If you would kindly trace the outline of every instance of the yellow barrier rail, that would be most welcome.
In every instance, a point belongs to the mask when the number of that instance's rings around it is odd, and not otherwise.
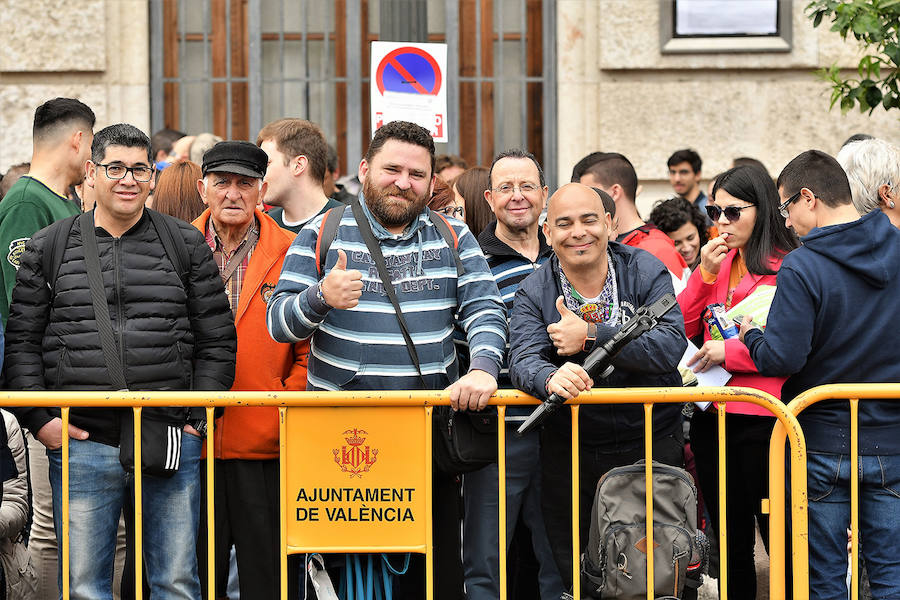
[[[802,488],[793,487],[792,502],[792,547],[795,565],[806,565],[807,537],[805,479],[806,471],[805,441],[795,416],[778,400],[764,392],[742,388],[627,388],[623,389],[597,389],[583,393],[569,405],[572,415],[572,447],[573,579],[575,598],[580,598],[579,489],[579,441],[578,418],[580,405],[642,403],[645,415],[646,499],[646,522],[653,522],[652,473],[652,406],[659,403],[718,402],[719,451],[720,561],[722,599],[727,599],[727,554],[725,489],[725,404],[730,401],[753,403],[769,410],[778,420],[772,443],[772,465],[781,465],[781,485],[770,467],[770,493],[774,515],[770,515],[770,547],[781,547],[781,565],[770,550],[770,560],[774,571],[779,567],[782,577],[770,577],[770,598],[784,598],[784,439],[790,440],[792,477],[803,482]],[[425,549],[426,571],[426,597],[431,600],[433,591],[433,570],[431,512],[431,407],[450,404],[447,393],[440,391],[296,392],[0,392],[0,406],[61,407],[63,432],[67,431],[70,407],[133,407],[135,419],[135,465],[141,464],[140,412],[143,407],[183,406],[204,406],[208,421],[207,440],[211,443],[213,432],[213,412],[216,407],[271,406],[279,408],[283,447],[285,442],[285,410],[289,407],[424,407],[427,468],[426,482],[427,540]],[[502,600],[506,598],[505,564],[506,560],[505,427],[498,427],[499,547]],[[282,598],[287,600],[286,465],[281,462],[282,533]],[[534,398],[513,390],[500,390],[489,403],[497,406],[501,424],[506,406],[538,404]],[[208,548],[214,548],[214,461],[207,457]],[[63,539],[68,540],[69,526],[68,503],[68,442],[65,438],[62,448]],[[136,514],[135,525],[135,557],[142,556],[141,486],[143,477],[139,469],[135,469]],[[63,598],[69,599],[69,567],[68,542],[62,548]],[[650,551],[647,568],[647,599],[654,600],[653,555]],[[794,599],[808,598],[808,590],[795,568]],[[213,554],[209,551],[209,596],[215,598],[215,572]],[[140,560],[135,560],[136,597],[141,597],[142,576]],[[781,436],[781,463],[775,462],[776,436]],[[653,527],[646,530],[648,548],[653,548]],[[779,490],[781,501],[781,520],[775,507]]]
[[[795,416],[816,403],[828,400],[848,400],[850,413],[850,463],[857,466],[859,462],[858,410],[860,399],[900,399],[900,383],[885,384],[834,384],[815,387],[799,395],[787,405],[787,410]],[[785,514],[778,509],[785,504],[785,487],[774,485],[778,481],[785,482],[785,467],[784,454],[785,432],[777,425],[771,438],[770,453],[770,501],[773,513],[770,517],[770,527],[784,529],[784,522],[773,523],[772,517]],[[859,600],[859,550],[858,546],[859,506],[859,468],[851,468],[851,556],[852,570],[850,594],[851,600]],[[808,553],[800,554],[794,549],[794,589],[801,585],[808,591]],[[806,473],[804,469],[802,480],[792,472],[791,483],[792,492],[801,492],[806,499],[807,489]],[[774,564],[782,568],[780,575],[783,579],[784,555],[783,537],[781,546],[774,550],[770,540],[770,555]],[[797,522],[793,523],[794,534],[808,539],[807,520],[802,523],[803,530],[799,531]],[[801,583],[797,581],[798,575],[804,577]],[[798,570],[798,564],[805,568]]]

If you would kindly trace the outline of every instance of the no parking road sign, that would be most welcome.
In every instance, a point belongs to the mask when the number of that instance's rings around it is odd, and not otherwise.
[[[412,121],[428,129],[436,142],[447,142],[446,119],[447,110],[446,95],[446,62],[447,50],[445,44],[418,44],[398,42],[373,42],[371,50],[371,103],[373,132],[386,123],[396,120]]]

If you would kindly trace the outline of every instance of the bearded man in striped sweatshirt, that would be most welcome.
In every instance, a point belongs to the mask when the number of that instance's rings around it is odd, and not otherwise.
[[[482,409],[496,389],[507,338],[506,310],[478,242],[462,222],[444,218],[427,208],[434,182],[434,143],[428,130],[409,122],[394,121],[378,129],[357,172],[363,185],[355,206],[339,207],[343,215],[332,240],[322,235],[327,215],[321,215],[302,229],[288,251],[279,282],[268,305],[267,326],[275,341],[292,343],[311,338],[307,390],[387,390],[448,389],[454,409]],[[361,215],[379,246],[420,364],[417,369],[355,215]],[[461,375],[453,342],[453,330],[457,323],[466,334],[471,356],[468,371]],[[437,581],[438,596],[457,597],[457,581],[445,581]],[[436,576],[448,578],[436,555]],[[461,579],[461,565],[453,565],[451,579]],[[435,498],[442,498],[436,486]]]

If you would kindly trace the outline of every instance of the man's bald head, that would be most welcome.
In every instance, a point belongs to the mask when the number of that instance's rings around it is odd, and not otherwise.
[[[605,261],[606,249],[609,239],[609,230],[611,223],[611,217],[604,207],[602,198],[595,189],[579,183],[570,183],[559,188],[550,199],[547,216],[544,226],[544,234],[557,256],[565,273],[573,270],[591,270],[597,268],[601,261]]]
[[[611,197],[601,190],[578,183],[568,183],[559,188],[550,198],[548,202],[547,217],[548,221],[553,210],[554,200],[565,198],[567,203],[571,200],[579,203],[584,202],[588,204],[599,203],[599,213],[603,214],[609,212],[605,207],[605,202],[613,202]],[[607,201],[602,197],[606,195]]]

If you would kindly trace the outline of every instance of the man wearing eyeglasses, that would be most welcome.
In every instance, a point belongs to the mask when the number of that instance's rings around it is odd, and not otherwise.
[[[233,319],[218,269],[201,233],[189,224],[144,208],[154,177],[148,136],[129,124],[107,126],[94,136],[85,182],[94,191],[95,209],[37,232],[26,245],[17,276],[6,333],[6,377],[11,390],[228,390],[234,378],[236,339]],[[120,441],[128,440],[131,412],[114,408],[72,409],[68,432],[63,432],[59,408],[20,408],[16,415],[47,448],[56,532],[62,538],[62,470],[69,472],[69,528],[70,590],[72,599],[110,599],[118,518],[133,496],[133,479],[120,462]],[[200,600],[196,555],[200,485],[201,432],[206,428],[204,408],[143,408],[145,426],[151,418],[166,424],[169,439],[144,438],[144,456],[169,450],[177,465],[170,477],[145,475],[143,481],[143,551],[152,597]],[[63,434],[68,437],[68,464],[62,462]],[[92,290],[90,273],[96,274],[96,296]],[[87,267],[92,256],[97,268]]]
[[[777,290],[768,315],[765,333],[751,325],[751,315],[745,316],[740,335],[761,375],[788,376],[781,392],[785,404],[809,388],[829,383],[900,382],[900,362],[890,348],[897,335],[897,300],[900,295],[900,233],[881,210],[860,216],[853,204],[848,177],[835,158],[814,149],[797,156],[783,170],[777,181],[782,213],[800,237],[803,246],[787,254],[777,275]],[[826,599],[846,598],[847,530],[850,524],[851,468],[858,468],[860,483],[859,497],[860,545],[869,575],[873,598],[900,598],[900,565],[895,548],[900,529],[896,516],[900,510],[900,411],[896,400],[863,399],[859,403],[858,440],[859,466],[850,466],[850,414],[847,400],[814,404],[797,415],[806,439],[809,507],[810,597]]]
[[[507,321],[511,315],[515,293],[521,281],[548,260],[552,252],[544,237],[539,231],[539,218],[545,206],[548,193],[542,169],[534,156],[527,151],[516,149],[501,153],[493,161],[489,174],[491,188],[483,193],[496,218],[481,233],[478,239],[506,307]],[[512,539],[520,514],[526,529],[521,530],[529,538],[539,565],[537,578],[542,600],[557,600],[565,590],[550,548],[541,510],[539,432],[534,431],[521,438],[514,433],[533,408],[510,406],[506,412],[506,446],[507,546]],[[471,600],[487,600],[500,598],[498,535],[498,466],[494,464],[464,475],[464,502],[463,559],[467,597]],[[497,382],[500,388],[512,388],[508,364],[505,359]]]

